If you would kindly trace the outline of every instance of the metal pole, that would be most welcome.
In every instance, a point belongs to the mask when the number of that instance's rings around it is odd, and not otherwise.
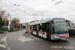
[[[20,25],[20,30],[21,28],[21,23]]]
[[[28,22],[28,36],[30,33],[30,22]]]

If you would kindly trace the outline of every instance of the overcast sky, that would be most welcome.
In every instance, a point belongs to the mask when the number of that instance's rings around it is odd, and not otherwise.
[[[63,0],[63,3],[57,5],[55,4],[56,2],[52,1],[52,0],[0,0],[0,7],[2,7],[5,9],[9,12],[11,13],[11,16],[12,18],[19,18],[22,23],[29,22],[29,21],[32,21],[37,19],[37,20],[41,20],[42,19],[42,11],[43,11],[43,19],[52,19],[52,18],[57,18],[57,17],[60,17],[60,18],[65,18],[65,19],[71,20],[72,22],[75,22],[75,0]],[[13,5],[16,4],[16,6]],[[17,5],[19,5],[18,8]],[[57,0],[58,2],[59,0]],[[19,4],[20,4],[20,5]],[[15,11],[15,12],[14,12]],[[25,11],[25,12],[24,12]]]

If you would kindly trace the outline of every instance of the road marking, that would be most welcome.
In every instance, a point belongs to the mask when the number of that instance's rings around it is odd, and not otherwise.
[[[3,38],[0,40],[1,41],[6,43],[7,36]],[[0,44],[0,47],[6,48],[6,45]]]
[[[0,40],[3,42],[5,42],[5,45],[1,44],[0,43],[0,47],[7,48],[7,50],[12,50],[8,47],[7,42],[8,41],[6,41],[8,36],[5,37]]]
[[[6,48],[6,46],[2,44],[0,44],[0,47]]]
[[[26,38],[19,38],[21,39],[17,39],[20,40],[22,42],[31,41],[34,39]]]
[[[7,49],[10,50],[12,50],[8,47],[7,45]]]
[[[7,36],[3,38],[2,37],[1,41],[6,42],[7,38]]]
[[[22,37],[12,37],[15,38],[24,38]]]
[[[35,38],[33,39],[37,40],[39,40],[41,39]]]

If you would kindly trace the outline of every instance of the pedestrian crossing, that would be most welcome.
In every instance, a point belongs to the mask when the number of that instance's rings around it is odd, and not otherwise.
[[[0,50],[7,50],[6,45],[4,41],[0,40]]]
[[[0,44],[0,47],[5,48],[6,48],[6,45],[2,44]]]
[[[0,40],[0,50],[11,50],[7,45],[6,39],[7,41],[7,37],[8,36],[4,37],[1,39]]]

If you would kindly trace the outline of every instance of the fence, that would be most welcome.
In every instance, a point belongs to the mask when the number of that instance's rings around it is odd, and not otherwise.
[[[10,31],[14,29],[14,27],[10,27],[10,30],[8,30],[8,27],[2,27],[1,26],[0,31]]]

